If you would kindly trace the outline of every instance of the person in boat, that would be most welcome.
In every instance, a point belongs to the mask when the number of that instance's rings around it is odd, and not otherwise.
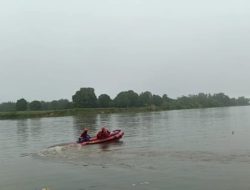
[[[88,130],[89,129],[85,128],[84,129],[80,136],[78,140],[79,143],[85,142],[90,140],[91,137],[88,135]]]
[[[109,137],[110,133],[110,132],[107,128],[103,127],[101,129],[97,134],[97,139],[105,139],[105,138]]]

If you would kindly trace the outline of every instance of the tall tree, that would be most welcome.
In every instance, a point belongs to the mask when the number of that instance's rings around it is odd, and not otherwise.
[[[103,108],[110,107],[112,101],[110,97],[111,96],[109,96],[106,94],[101,94],[98,98],[98,106]]]
[[[152,104],[154,104],[156,106],[161,106],[162,104],[162,100],[161,96],[157,95],[153,95],[152,100]]]
[[[236,101],[237,101],[237,105],[249,105],[249,103],[250,99],[246,98],[242,96],[243,97],[239,97]]]
[[[139,101],[141,106],[148,106],[152,104],[152,97],[153,97],[151,92],[147,91],[146,92],[142,92],[139,96]]]
[[[16,106],[16,110],[19,111],[26,111],[28,106],[28,102],[23,98],[18,100],[17,99]]]
[[[75,93],[72,97],[73,103],[75,107],[84,108],[89,108],[96,107],[97,103],[97,99],[93,88],[81,88],[80,90]]]
[[[226,95],[223,93],[216,93],[218,94],[214,94],[213,97],[214,101],[218,102],[217,103],[217,106],[229,106],[230,104],[230,98]]]
[[[139,105],[139,98],[138,94],[131,90],[127,91],[124,91],[119,93],[114,100],[115,106],[120,107],[135,107]]]
[[[36,101],[32,101],[29,105],[29,109],[33,111],[36,111],[41,110],[42,106],[40,101],[34,100]]]

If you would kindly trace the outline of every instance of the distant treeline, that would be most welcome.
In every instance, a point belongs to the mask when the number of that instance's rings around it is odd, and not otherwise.
[[[103,94],[97,97],[95,93],[93,88],[80,88],[72,97],[72,102],[66,99],[54,100],[50,102],[40,101],[36,100],[29,102],[22,98],[14,102],[8,102],[0,104],[0,112],[19,111],[30,111],[53,110],[60,110],[78,108],[109,108],[113,107],[122,108],[149,107],[158,107],[165,110],[180,109],[203,108],[215,107],[232,106],[236,106],[249,105],[250,99],[245,97],[231,98],[223,93],[211,94],[200,93],[196,95],[183,96],[176,99],[170,98],[165,94],[163,96],[155,95],[148,91],[138,94],[132,90],[120,92],[114,99],[111,99],[109,95]]]

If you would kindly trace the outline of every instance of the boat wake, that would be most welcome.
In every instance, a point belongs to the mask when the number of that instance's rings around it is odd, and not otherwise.
[[[63,162],[70,163],[76,165],[84,165],[82,166],[92,165],[106,167],[109,165],[118,163],[116,161],[118,157],[118,155],[121,155],[122,151],[123,141],[119,141],[117,142],[105,143],[92,145],[90,146],[81,146],[80,144],[72,143],[66,143],[54,145],[40,151],[32,154],[33,158],[46,160],[59,162]]]
[[[76,165],[85,166],[99,166],[105,168],[116,166],[124,168],[142,168],[148,170],[157,170],[164,166],[167,160],[169,163],[174,162],[178,162],[207,163],[214,162],[227,164],[233,162],[245,162],[250,163],[250,153],[240,154],[236,154],[218,152],[200,151],[180,151],[176,150],[156,149],[158,148],[150,149],[144,147],[138,148],[140,147],[128,147],[122,142],[112,142],[114,143],[99,144],[88,146],[83,146],[76,144],[65,144],[55,145],[40,151],[32,155],[34,158],[47,160],[52,161],[68,163]]]

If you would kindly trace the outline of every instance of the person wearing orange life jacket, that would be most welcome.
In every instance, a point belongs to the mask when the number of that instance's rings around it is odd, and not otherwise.
[[[100,128],[102,129],[97,133],[97,139],[104,139],[108,137],[109,137],[110,133],[110,131],[104,127]]]

